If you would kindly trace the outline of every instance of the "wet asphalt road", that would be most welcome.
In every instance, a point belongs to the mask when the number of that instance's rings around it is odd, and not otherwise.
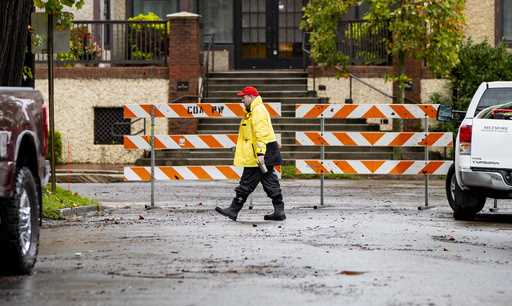
[[[0,305],[348,305],[512,305],[512,213],[511,202],[500,202],[505,212],[498,214],[484,214],[472,222],[454,221],[445,199],[443,181],[432,181],[431,202],[437,208],[419,212],[416,207],[424,202],[422,181],[347,180],[326,182],[326,207],[313,209],[319,202],[318,181],[287,181],[283,183],[288,219],[283,223],[262,221],[262,215],[272,208],[260,188],[254,198],[254,209],[243,208],[239,223],[227,220],[212,211],[215,205],[227,205],[233,194],[234,182],[186,182],[158,183],[157,201],[159,209],[144,211],[149,195],[146,185],[129,183],[113,184],[70,184],[71,189],[100,200],[106,208],[105,214],[58,222],[46,222],[42,231],[40,255],[34,274],[26,277],[0,277]]]

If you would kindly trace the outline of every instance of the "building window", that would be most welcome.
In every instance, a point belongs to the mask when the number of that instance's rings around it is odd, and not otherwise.
[[[502,35],[501,39],[507,42],[512,43],[512,0],[502,0],[502,11],[501,9],[502,14],[501,31]]]
[[[131,119],[123,119],[123,107],[115,107],[105,108],[101,108],[94,108],[94,144],[100,145],[113,144],[122,144],[123,140],[122,135],[129,135],[131,131],[129,123]],[[119,123],[127,123],[129,124],[117,124]]]
[[[233,5],[234,1],[230,0],[199,0],[198,10],[203,19],[203,30],[204,34],[215,34],[215,43],[233,43],[233,26],[234,22],[233,17]]]
[[[176,13],[178,10],[179,0],[132,0],[132,17],[142,13],[154,12],[163,20],[167,20],[167,15],[169,14]]]

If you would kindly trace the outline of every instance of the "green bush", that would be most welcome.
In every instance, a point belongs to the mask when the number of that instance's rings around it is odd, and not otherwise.
[[[497,81],[502,80],[512,80],[512,54],[509,53],[506,46],[502,44],[495,48],[491,46],[488,42],[474,43],[469,39],[459,51],[459,64],[454,68],[450,74],[450,79],[453,92],[453,108],[459,110],[467,110],[471,99],[479,85],[483,82]]]
[[[56,163],[58,164],[62,164],[63,162],[63,151],[62,136],[60,132],[56,131],[55,131],[54,135],[55,139],[55,149]],[[52,140],[53,139],[49,138],[48,151],[48,159],[50,155],[50,151]]]
[[[151,60],[154,56],[154,52],[159,51],[163,54],[167,52],[165,43],[167,39],[166,34],[166,26],[163,24],[130,24],[129,29],[129,39],[132,59],[141,60]],[[156,14],[152,12],[148,12],[147,14],[143,14],[143,13],[128,19],[130,21],[161,21],[161,18]],[[167,22],[167,30],[170,27],[169,22]]]

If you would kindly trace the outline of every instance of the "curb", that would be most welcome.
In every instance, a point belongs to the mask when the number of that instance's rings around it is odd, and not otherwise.
[[[92,206],[84,206],[73,208],[68,208],[60,209],[59,212],[59,218],[63,219],[76,216],[84,216],[92,212],[96,212],[102,209],[103,208],[99,205],[97,205]]]

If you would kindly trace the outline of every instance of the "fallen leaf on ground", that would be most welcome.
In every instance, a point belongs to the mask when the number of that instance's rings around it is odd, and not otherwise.
[[[344,275],[351,276],[355,276],[364,274],[367,272],[357,271],[351,271],[345,270],[347,271],[343,271],[339,272],[339,274]]]

